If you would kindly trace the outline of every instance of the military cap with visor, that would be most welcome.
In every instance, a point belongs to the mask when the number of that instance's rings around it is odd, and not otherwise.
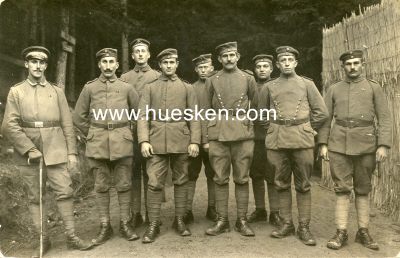
[[[148,40],[141,38],[136,38],[138,39],[134,39],[130,44],[130,48],[132,49],[137,46],[141,45],[149,47],[150,46],[150,42]]]
[[[355,50],[350,50],[343,53],[339,58],[342,62],[344,62],[349,59],[356,58],[363,58],[363,51],[359,49],[353,49]]]
[[[295,57],[296,58],[298,58],[299,54],[299,51],[294,48],[290,46],[281,46],[277,48],[276,49],[277,58],[281,57],[279,56],[291,55]]]
[[[21,55],[24,60],[28,60],[33,59],[43,60],[47,61],[50,56],[50,51],[46,48],[42,46],[31,46],[22,50]]]
[[[193,59],[192,58],[192,62],[193,62],[195,66],[197,66],[201,64],[208,63],[212,62],[212,58],[211,60],[212,54],[203,54],[199,56]]]
[[[223,53],[232,51],[236,51],[238,50],[237,46],[237,42],[228,42],[218,45],[215,49],[216,53],[219,55],[223,54]]]
[[[269,62],[271,65],[273,61],[273,56],[271,55],[263,54],[259,54],[255,56],[252,58],[252,62],[253,60],[254,64],[257,64],[259,62]]]
[[[117,60],[118,56],[118,52],[117,49],[109,48],[104,48],[100,50],[96,53],[96,57],[98,61],[99,60],[104,57],[115,57]]]
[[[157,56],[158,61],[160,62],[165,59],[169,58],[173,58],[177,59],[178,57],[178,51],[175,49],[171,48],[167,48],[167,49],[162,50]]]

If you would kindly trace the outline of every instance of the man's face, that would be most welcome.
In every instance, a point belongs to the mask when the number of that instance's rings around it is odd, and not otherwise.
[[[346,60],[342,64],[342,68],[344,69],[345,73],[348,78],[355,79],[359,77],[363,72],[364,67],[364,63],[361,58],[354,58]]]
[[[179,64],[179,61],[176,60],[176,58],[164,58],[159,64],[161,70],[163,74],[167,76],[171,76],[175,74],[176,72],[176,70]]]
[[[271,65],[268,61],[261,61],[257,63],[255,67],[255,73],[257,78],[263,80],[269,79],[271,74],[273,70],[272,66]]]
[[[105,78],[110,78],[114,76],[117,69],[118,69],[119,65],[116,58],[114,57],[105,57],[101,58],[98,64],[99,69],[100,67],[101,72]]]
[[[44,73],[47,68],[47,62],[44,60],[38,59],[34,59],[35,58],[25,61],[25,66],[28,70],[30,76],[34,78],[39,80],[40,79],[44,76]]]
[[[277,62],[276,64],[281,73],[281,74],[288,75],[295,73],[295,69],[297,66],[297,62],[296,58],[292,55],[284,55],[279,57]]]
[[[236,51],[228,51],[219,55],[218,59],[219,61],[222,65],[225,70],[231,70],[236,68],[237,67],[237,63],[240,58],[240,54]]]
[[[148,47],[144,45],[138,45],[133,48],[132,57],[136,64],[141,65],[146,65],[150,57],[150,53]]]
[[[200,79],[206,79],[209,73],[211,73],[214,69],[211,62],[207,63],[203,63],[196,66],[195,70],[198,75]]]

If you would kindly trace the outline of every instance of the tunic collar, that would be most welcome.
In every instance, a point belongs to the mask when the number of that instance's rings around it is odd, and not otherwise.
[[[159,78],[161,80],[166,81],[170,80],[174,81],[179,77],[175,74],[169,77],[163,74],[161,74]]]
[[[36,82],[32,81],[28,78],[26,80],[30,85],[34,87],[38,85],[41,85],[43,87],[45,86],[47,82],[45,78],[43,77],[41,81],[40,82]]]
[[[150,70],[151,69],[149,65],[144,66],[142,67],[136,64],[133,70],[136,72],[142,71],[140,72],[146,72]]]
[[[365,75],[361,74],[363,75],[361,75],[357,78],[356,79],[352,79],[346,76],[345,77],[344,81],[346,81],[348,83],[354,83],[359,82],[365,79]]]
[[[117,78],[115,74],[114,73],[113,77],[109,78],[104,77],[104,76],[102,73],[99,77],[99,80],[104,83],[107,81],[114,82]]]

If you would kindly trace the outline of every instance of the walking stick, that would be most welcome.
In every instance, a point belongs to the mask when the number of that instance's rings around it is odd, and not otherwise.
[[[40,182],[39,184],[40,188],[39,195],[40,200],[39,201],[40,219],[40,253],[39,257],[42,258],[43,254],[43,189],[42,191],[43,183],[43,157],[40,158],[39,169],[39,178]]]

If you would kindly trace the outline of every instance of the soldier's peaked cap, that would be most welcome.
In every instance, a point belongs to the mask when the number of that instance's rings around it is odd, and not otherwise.
[[[193,59],[192,60],[193,64],[197,66],[197,65],[207,63],[212,62],[211,56],[213,55],[211,54],[203,54]]]
[[[344,62],[349,59],[356,58],[363,58],[363,51],[359,49],[353,49],[355,50],[350,50],[343,53],[339,58],[342,62]]]
[[[138,39],[134,39],[130,44],[130,47],[131,49],[139,45],[144,45],[148,47],[150,46],[150,42],[148,40],[141,38],[136,38]]]
[[[265,61],[271,63],[272,63],[273,59],[273,56],[271,55],[263,54],[259,54],[255,56],[252,59],[255,65],[256,64],[259,62]]]
[[[294,48],[290,46],[281,46],[276,49],[277,58],[278,57],[286,55],[292,55],[296,57],[296,59],[299,55],[299,51]]]
[[[164,60],[162,59],[171,58],[176,58],[177,60],[178,56],[178,51],[175,49],[172,48],[168,48],[163,50],[157,55],[157,59],[160,61]]]
[[[104,57],[113,57],[118,58],[118,51],[117,49],[109,48],[104,48],[100,50],[96,53],[96,57],[98,60]]]
[[[215,49],[216,53],[219,55],[223,54],[224,52],[233,51],[238,51],[237,42],[229,42],[218,45]]]
[[[50,56],[50,51],[46,48],[42,46],[31,46],[22,50],[21,55],[24,60],[35,59],[44,60],[48,60],[48,59]]]

